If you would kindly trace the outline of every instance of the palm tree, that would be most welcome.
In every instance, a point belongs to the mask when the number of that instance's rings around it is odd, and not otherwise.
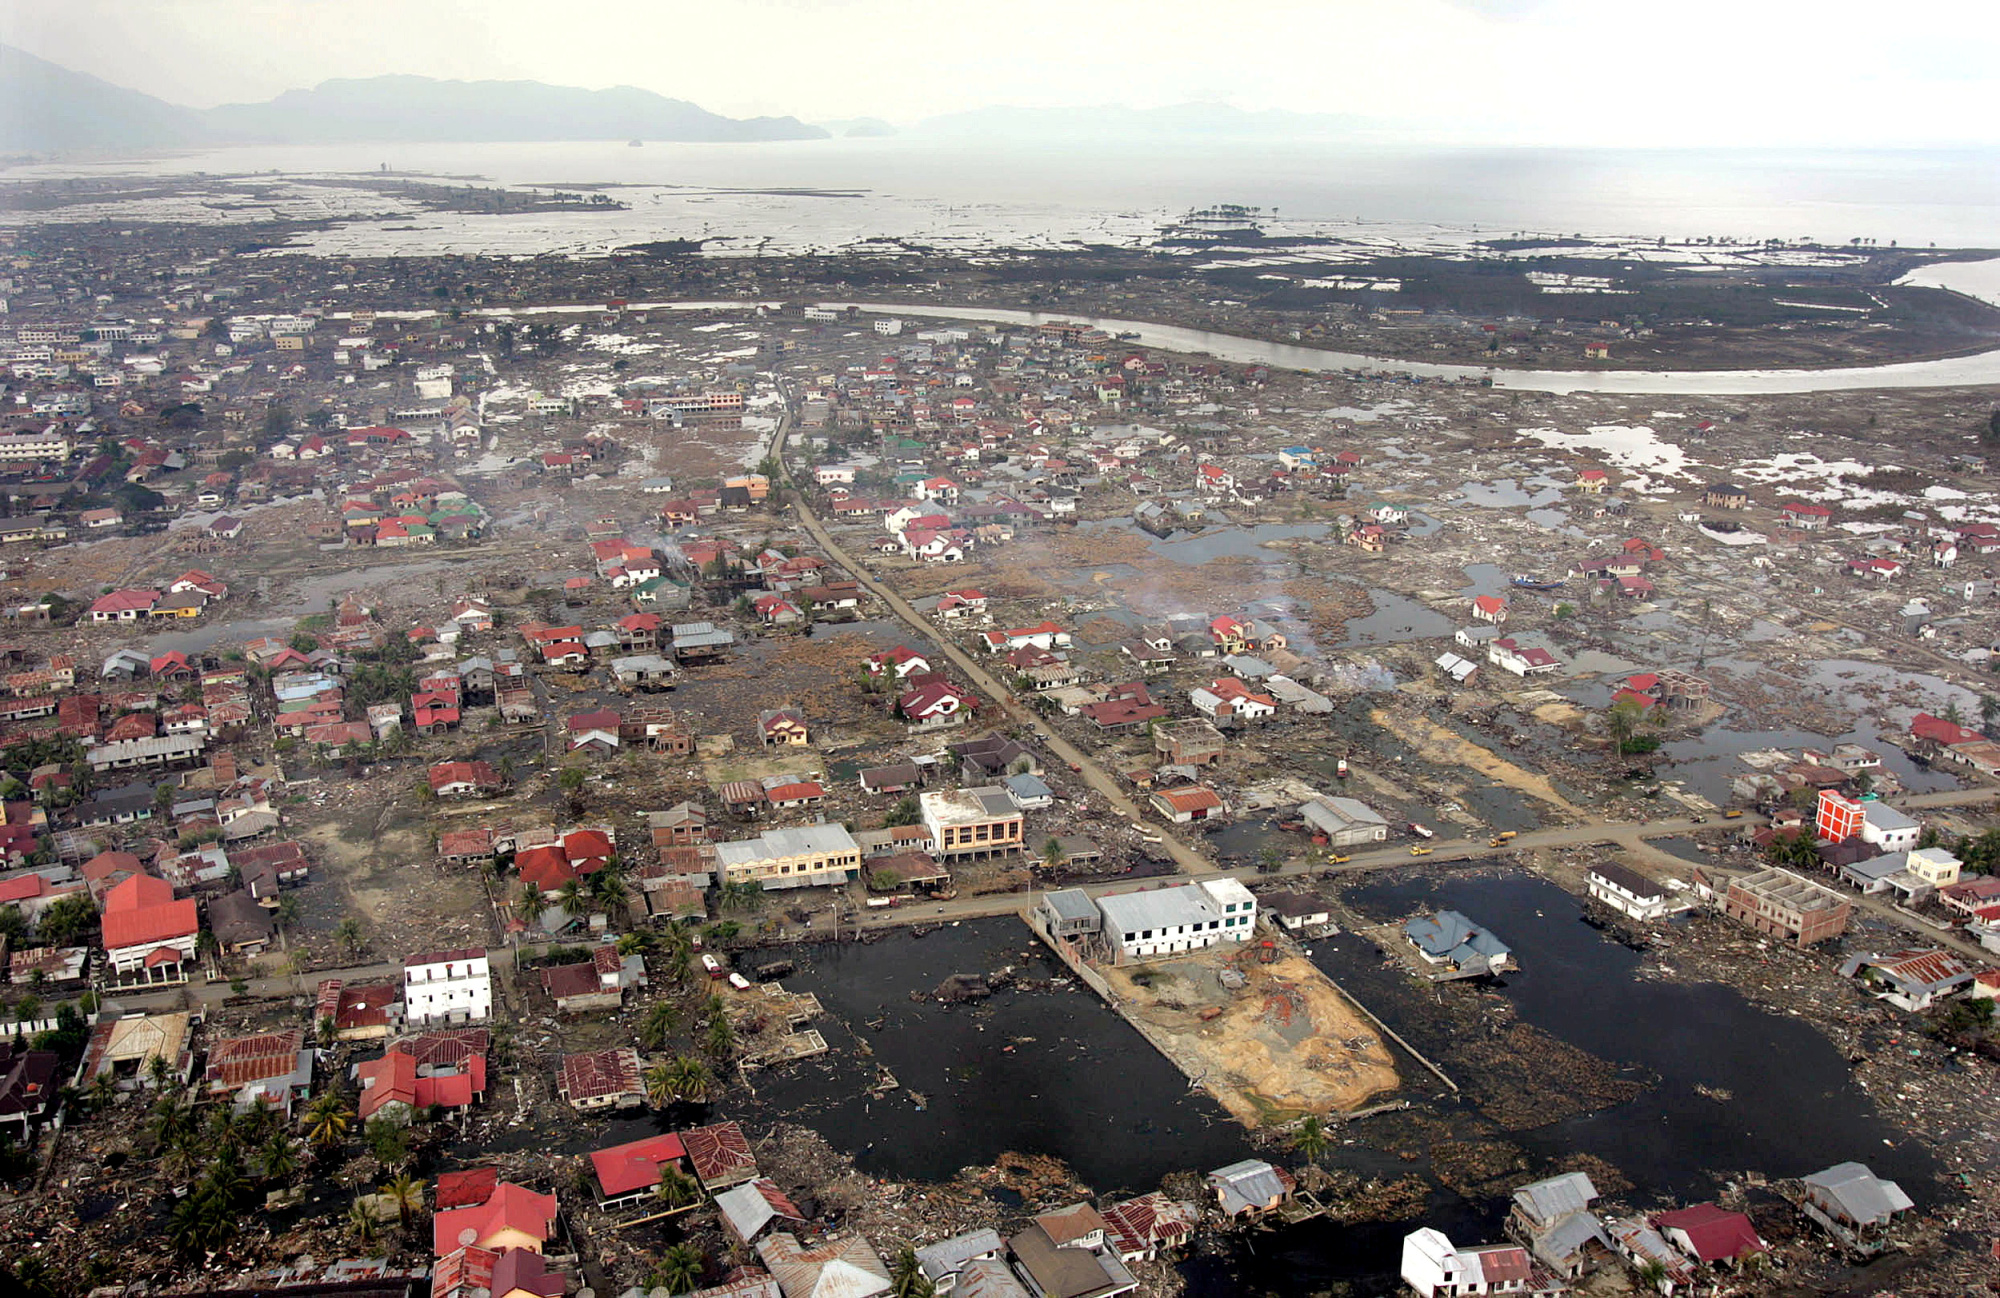
[[[523,918],[540,914],[544,905],[542,890],[534,883],[525,882],[520,887],[516,899],[516,908]]]
[[[1964,717],[1962,709],[1956,700],[1951,700],[1941,714],[1941,718],[1955,726],[1962,726]]]
[[[623,909],[628,905],[628,879],[623,866],[614,860],[590,876],[587,890],[592,899],[601,905]]]
[[[1330,1146],[1331,1141],[1321,1118],[1316,1115],[1307,1115],[1291,1138],[1291,1146],[1310,1161],[1316,1164]]]
[[[116,1080],[110,1072],[102,1072],[93,1078],[88,1089],[92,1108],[97,1111],[101,1111],[109,1106],[117,1092]]]
[[[351,956],[358,956],[365,945],[365,934],[359,919],[350,915],[343,918],[334,928],[333,935],[343,946]]]
[[[671,1293],[690,1293],[698,1284],[707,1265],[707,1258],[701,1249],[689,1242],[670,1246],[665,1252],[657,1269],[660,1280]]]
[[[679,1055],[667,1065],[669,1076],[669,1090],[673,1097],[684,1102],[699,1103],[707,1098],[711,1082],[710,1070],[702,1060],[692,1055]]]
[[[680,929],[669,929],[669,933],[675,935],[679,940],[670,941],[664,956],[662,971],[673,985],[678,986],[684,984],[693,969],[693,953]]]
[[[189,1255],[219,1250],[235,1232],[235,1216],[229,1204],[204,1187],[191,1194],[174,1207],[169,1217],[168,1235],[182,1252]]]
[[[180,1092],[170,1092],[161,1095],[154,1103],[147,1125],[148,1133],[155,1142],[164,1146],[172,1143],[191,1130],[195,1121],[192,1110]]]
[[[414,1214],[423,1209],[425,1183],[412,1177],[405,1171],[379,1187],[379,1192],[390,1199],[397,1208],[400,1229],[407,1233],[410,1228]]]
[[[189,1181],[206,1160],[206,1147],[196,1132],[189,1130],[178,1134],[159,1150],[158,1161],[162,1174],[173,1184],[181,1184]]]
[[[704,1037],[704,1045],[708,1052],[718,1060],[725,1059],[734,1048],[736,1041],[734,1029],[725,1016],[719,1015],[710,1019]]]
[[[266,1181],[286,1181],[296,1172],[298,1165],[296,1141],[281,1131],[272,1135],[266,1143],[260,1147],[255,1157],[255,1166],[259,1176]]]
[[[925,1274],[912,1247],[906,1244],[899,1249],[891,1265],[892,1295],[896,1298],[932,1298],[935,1291],[933,1284]]]
[[[307,1138],[318,1150],[325,1151],[341,1143],[347,1134],[353,1116],[338,1091],[328,1091],[316,1098],[307,1108],[305,1114],[305,1126]]]
[[[295,894],[282,894],[279,900],[273,916],[282,941],[290,928],[300,919],[301,907]]]
[[[316,1025],[315,1035],[318,1046],[324,1050],[330,1050],[337,1042],[338,1032],[335,1016],[329,1014],[320,1016]]]
[[[147,1069],[148,1075],[155,1089],[163,1092],[171,1072],[170,1066],[163,1055],[154,1054],[148,1062]]]
[[[584,887],[580,880],[573,878],[564,882],[557,894],[557,901],[567,914],[574,916],[583,914],[585,894]]]
[[[644,1075],[644,1084],[647,1103],[655,1108],[665,1108],[672,1098],[671,1077],[668,1064],[663,1062],[649,1066]]]
[[[657,1200],[669,1211],[683,1207],[696,1201],[700,1196],[700,1188],[694,1178],[674,1164],[662,1163],[659,1167],[660,1179],[654,1193]]]
[[[648,1051],[657,1051],[663,1049],[673,1033],[679,1028],[681,1019],[678,1008],[670,1002],[662,1001],[653,1004],[642,1019],[638,1034],[639,1044]]]
[[[1989,730],[1993,727],[1996,719],[2000,719],[2000,698],[1992,694],[1981,694],[1979,701],[1979,711],[1983,727]]]
[[[355,1237],[357,1243],[364,1245],[373,1244],[377,1234],[375,1217],[366,1205],[358,1197],[351,1203],[347,1216],[347,1222]]]
[[[203,1184],[204,1190],[214,1194],[231,1207],[240,1200],[249,1187],[249,1179],[242,1167],[240,1154],[232,1143],[224,1146],[211,1163]]]

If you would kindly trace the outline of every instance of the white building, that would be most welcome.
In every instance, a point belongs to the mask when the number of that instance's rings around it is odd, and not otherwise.
[[[1225,941],[1246,942],[1253,935],[1257,900],[1241,882],[1225,878],[1172,887],[1100,897],[1098,903],[1107,942],[1117,953],[1119,962],[1197,950]]]
[[[873,328],[878,335],[891,336],[899,335],[904,327],[903,321],[896,318],[887,318],[874,321]]]
[[[1916,820],[1879,801],[1863,802],[1863,819],[1859,835],[1863,841],[1877,846],[1884,855],[1916,848],[1922,828]]]
[[[1588,875],[1588,887],[1592,898],[1634,919],[1648,921],[1663,918],[1672,909],[1664,887],[1615,862],[1593,866]]]
[[[406,1020],[411,1026],[482,1021],[491,1016],[492,988],[488,956],[485,948],[468,948],[427,953],[407,958],[404,966]]]
[[[0,433],[0,461],[56,460],[65,459],[70,455],[71,445],[69,438],[54,429],[37,432]]]
[[[1421,1298],[1456,1298],[1460,1295],[1525,1293],[1534,1280],[1532,1260],[1526,1250],[1511,1244],[1460,1250],[1440,1231],[1424,1227],[1404,1237],[1401,1277]]]

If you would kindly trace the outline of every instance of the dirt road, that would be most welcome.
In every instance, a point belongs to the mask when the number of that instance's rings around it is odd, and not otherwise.
[[[792,504],[803,527],[831,560],[846,569],[860,585],[880,599],[907,627],[931,640],[977,689],[993,700],[1010,719],[1034,732],[1046,748],[1077,771],[1091,788],[1105,798],[1112,808],[1136,824],[1146,825],[1143,809],[1125,794],[1113,776],[1085,752],[1043,726],[1015,696],[970,655],[939,634],[909,603],[868,573],[831,535],[791,479],[788,466],[784,471],[786,484],[792,487]],[[1219,867],[1162,827],[1148,826],[1149,831],[1158,834],[1182,871],[1191,875],[1214,874]],[[790,394],[786,393],[787,409],[773,438],[781,464],[784,444],[790,430]]]

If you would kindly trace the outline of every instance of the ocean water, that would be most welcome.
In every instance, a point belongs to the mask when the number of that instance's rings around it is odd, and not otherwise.
[[[1037,145],[902,137],[750,144],[555,143],[243,147],[97,163],[52,163],[6,169],[0,179],[116,174],[261,176],[238,210],[199,209],[211,219],[248,218],[267,207],[364,218],[307,246],[325,252],[566,251],[587,254],[643,238],[706,237],[741,253],[845,247],[869,238],[955,248],[1140,242],[1165,218],[1196,206],[1237,202],[1275,213],[1277,233],[1329,233],[1367,245],[1443,248],[1508,234],[1609,236],[1638,240],[1808,238],[1830,245],[1861,238],[1919,246],[2000,248],[2000,151],[1605,150],[1400,148],[1308,141]],[[413,212],[381,196],[321,185],[289,191],[272,178],[377,172],[382,169],[488,184],[610,187],[631,211],[488,217]],[[143,214],[139,210],[92,209],[91,217]]]

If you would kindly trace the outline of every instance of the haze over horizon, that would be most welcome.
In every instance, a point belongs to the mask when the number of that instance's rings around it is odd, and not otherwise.
[[[1843,0],[1807,7],[1781,0],[1684,0],[1669,16],[1583,0],[1274,0],[1250,13],[1184,0],[1092,0],[1081,22],[1077,4],[1026,0],[1004,11],[952,11],[908,0],[577,0],[560,10],[513,0],[18,0],[0,11],[0,39],[45,59],[194,109],[261,100],[331,79],[406,74],[461,80],[518,79],[590,88],[633,85],[735,117],[792,115],[808,122],[878,117],[903,125],[992,106],[1153,108],[1204,101],[1246,110],[1365,116],[1412,142],[1645,147],[1930,147],[2000,143],[2000,7],[1974,0],[1909,0],[1886,25],[1880,7]]]

